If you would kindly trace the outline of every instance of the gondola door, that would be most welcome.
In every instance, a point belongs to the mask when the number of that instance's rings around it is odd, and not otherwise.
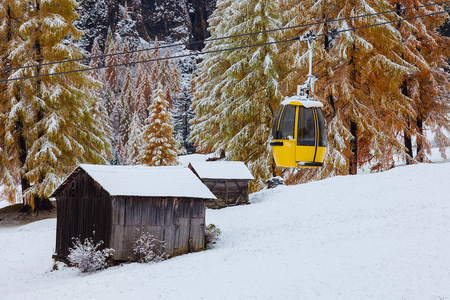
[[[295,159],[298,167],[321,167],[326,153],[327,139],[324,116],[321,108],[312,107],[308,108],[303,106],[298,107],[297,121],[296,152]]]

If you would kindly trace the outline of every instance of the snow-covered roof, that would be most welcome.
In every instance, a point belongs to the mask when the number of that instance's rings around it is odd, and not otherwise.
[[[74,171],[52,194],[51,197],[55,197],[63,189],[65,185],[75,177],[73,175],[82,169],[98,183],[112,196],[131,196],[154,197],[180,197],[195,198],[214,199],[216,198],[206,186],[186,167],[168,166],[157,167],[141,166],[122,166],[102,165],[80,164]]]
[[[307,108],[316,107],[323,107],[323,105],[321,102],[313,100],[306,100],[306,98],[298,95],[296,95],[291,97],[287,97],[280,103],[283,105],[291,104],[296,105],[301,105]]]
[[[244,163],[239,161],[224,161],[202,162],[196,161],[190,163],[193,169],[198,175],[201,179],[234,179],[253,180],[254,178]]]

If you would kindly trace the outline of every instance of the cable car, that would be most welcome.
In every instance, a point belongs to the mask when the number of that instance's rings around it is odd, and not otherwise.
[[[323,105],[321,102],[315,100],[313,96],[315,78],[312,74],[312,51],[310,41],[316,37],[312,32],[310,32],[300,37],[300,41],[308,41],[309,55],[309,71],[308,78],[304,85],[297,86],[297,95],[285,98],[280,105],[275,117],[272,129],[273,138],[271,144],[276,165],[280,167],[304,167],[315,168],[323,166],[323,164],[327,150],[327,138],[326,123],[322,109]]]

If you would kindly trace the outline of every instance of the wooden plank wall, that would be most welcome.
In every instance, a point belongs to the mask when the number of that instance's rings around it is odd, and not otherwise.
[[[111,212],[111,204],[109,198],[109,194],[97,183],[82,170],[61,192],[57,198],[57,217],[56,250],[56,255],[57,259],[66,260],[69,253],[69,248],[73,247],[74,238],[80,238],[83,242],[85,238],[92,237],[95,243],[102,241],[104,242],[103,247],[109,247]]]
[[[220,179],[202,179],[202,181],[211,191],[215,195],[217,199],[213,200],[207,200],[206,204],[208,208],[216,209],[234,205],[244,204],[248,204],[249,199],[248,188],[248,180],[236,180],[228,179],[230,180]]]
[[[205,219],[205,201],[201,199],[173,198],[135,197],[112,197],[112,219],[111,246],[115,251],[114,258],[117,260],[128,260],[132,258],[134,254],[132,248],[133,244],[139,237],[143,233],[149,232],[166,243],[166,249],[170,256],[174,256],[190,252],[204,250]]]

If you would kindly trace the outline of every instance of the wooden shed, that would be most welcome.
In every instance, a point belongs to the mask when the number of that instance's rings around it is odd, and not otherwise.
[[[218,199],[210,199],[206,201],[207,208],[220,208],[242,204],[247,204],[249,199],[249,193],[248,191],[249,181],[254,179],[254,178],[244,163],[239,161],[215,161],[211,162],[191,162],[188,167],[194,172],[216,197]]]
[[[82,164],[76,168],[58,188],[50,196],[56,198],[57,206],[56,260],[66,260],[69,253],[69,248],[73,247],[73,238],[85,239],[91,236],[95,242],[102,240],[105,247],[114,249],[114,259],[119,261],[132,259],[133,253],[132,246],[142,233],[149,232],[166,243],[166,249],[170,257],[190,252],[200,251],[204,248],[205,222],[205,201],[216,198],[209,190],[188,168],[180,167],[115,166]]]

